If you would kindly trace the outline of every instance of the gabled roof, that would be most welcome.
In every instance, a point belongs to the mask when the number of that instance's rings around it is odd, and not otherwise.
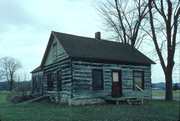
[[[111,41],[103,40],[98,40],[94,38],[91,38],[73,35],[63,33],[52,31],[50,36],[49,41],[47,45],[45,53],[42,60],[41,65],[32,71],[31,73],[35,73],[41,71],[42,71],[42,67],[43,67],[49,51],[53,39],[56,38],[60,43],[68,55],[68,56],[72,58],[77,59],[92,61],[109,62],[113,63],[132,64],[141,65],[145,65],[156,64],[153,61],[139,51],[130,45],[128,44]]]
[[[52,31],[52,33],[58,40],[66,52],[69,56],[69,57],[82,59],[91,60],[110,62],[115,62],[127,64],[140,64],[146,65],[155,64],[154,62],[139,51],[133,47],[131,45],[122,43],[104,40],[98,40],[94,38],[91,38],[73,35],[62,33]]]

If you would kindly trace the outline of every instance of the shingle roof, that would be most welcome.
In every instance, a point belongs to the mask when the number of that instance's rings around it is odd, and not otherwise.
[[[73,58],[78,58],[90,60],[109,61],[122,63],[129,64],[144,64],[146,65],[155,64],[154,62],[139,51],[133,47],[131,45],[122,43],[104,40],[98,40],[94,38],[91,38],[73,35],[63,33],[55,32],[53,31],[54,36],[58,39],[61,44],[69,56]]]

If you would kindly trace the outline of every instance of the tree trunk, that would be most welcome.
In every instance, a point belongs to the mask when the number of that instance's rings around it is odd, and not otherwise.
[[[131,41],[131,46],[134,47],[135,47],[135,45],[136,39],[132,38]]]
[[[10,84],[10,91],[14,90],[13,89],[13,78],[11,74],[11,76],[10,79],[11,77]]]
[[[166,87],[165,100],[169,101],[173,100],[173,96],[172,87],[172,71],[167,69],[167,71],[165,75],[166,83]]]
[[[11,81],[10,83],[10,87],[9,88],[11,92],[13,88],[13,83]]]

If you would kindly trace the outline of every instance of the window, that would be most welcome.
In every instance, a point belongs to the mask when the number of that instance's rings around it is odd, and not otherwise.
[[[120,73],[116,72],[111,73],[114,75],[112,75],[113,77],[113,82],[119,82],[119,74]]]
[[[54,62],[57,58],[57,45],[58,44],[54,43],[52,49],[52,58]]]
[[[32,84],[32,88],[34,94],[35,88],[35,77],[33,77]]]
[[[140,87],[142,89],[144,89],[144,73],[140,71],[134,71],[133,75],[134,77],[134,81],[133,88],[134,90],[136,85]]]
[[[48,91],[52,91],[53,89],[53,83],[52,74],[47,74],[47,89]]]
[[[96,90],[102,90],[103,88],[103,70],[99,69],[93,69],[92,72],[92,77],[93,89]]]
[[[58,91],[61,91],[62,89],[62,84],[61,71],[57,71],[57,85]]]

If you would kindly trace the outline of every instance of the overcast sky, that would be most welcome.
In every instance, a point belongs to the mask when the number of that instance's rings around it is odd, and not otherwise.
[[[21,61],[23,65],[23,69],[21,71],[21,77],[23,81],[24,75],[26,75],[27,80],[31,79],[30,71],[31,71],[35,68],[40,65],[51,31],[55,31],[89,37],[94,37],[94,33],[98,31],[102,31],[102,38],[106,38],[107,33],[103,32],[102,22],[100,17],[97,12],[93,6],[92,0],[0,0],[0,34],[0,57],[9,56],[13,57]],[[164,81],[162,72],[161,67],[157,64],[152,67],[152,81],[157,82]],[[179,81],[179,68],[176,67],[174,75],[174,81],[177,82]],[[175,55],[178,56],[178,54]]]

